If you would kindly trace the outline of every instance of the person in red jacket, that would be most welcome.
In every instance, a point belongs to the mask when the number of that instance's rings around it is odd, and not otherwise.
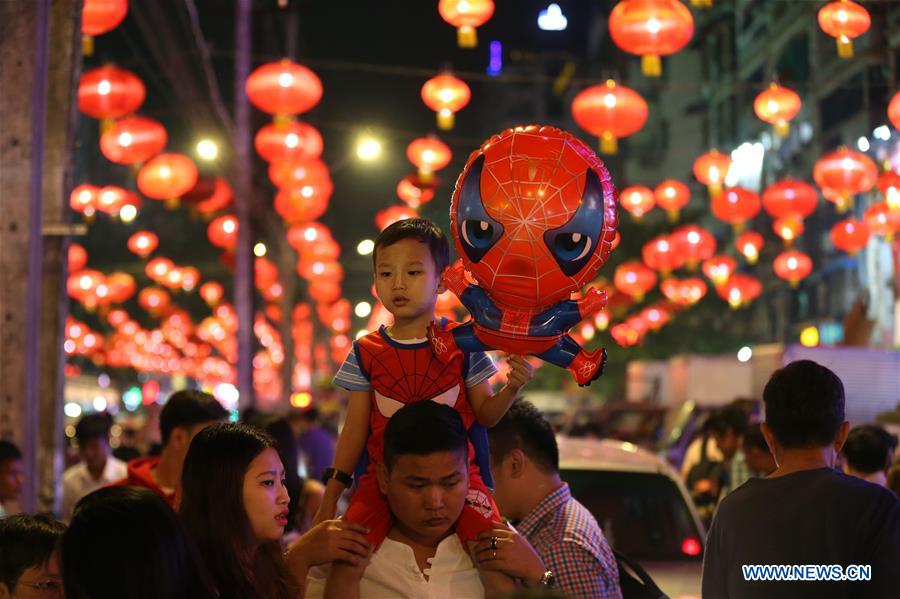
[[[229,413],[211,394],[195,390],[182,390],[171,395],[160,413],[160,430],[163,447],[160,455],[138,458],[129,462],[127,466],[127,477],[113,484],[146,487],[162,497],[173,507],[177,507],[177,500],[184,460],[191,442],[195,435],[207,427],[227,420]]]

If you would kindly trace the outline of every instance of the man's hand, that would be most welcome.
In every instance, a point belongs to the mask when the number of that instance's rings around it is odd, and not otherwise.
[[[492,530],[482,532],[474,543],[470,543],[470,553],[479,570],[497,571],[530,584],[535,584],[541,580],[546,570],[545,566],[540,557],[526,539],[513,530],[502,528],[496,528]],[[496,542],[491,541],[496,538]]]
[[[288,549],[286,558],[289,564],[293,563],[301,567],[310,567],[340,560],[357,567],[366,563],[372,551],[372,545],[363,535],[370,530],[363,525],[345,520],[336,520],[330,519],[316,525],[291,544]]]
[[[519,355],[508,355],[507,360],[510,367],[507,377],[507,385],[514,393],[518,391],[533,378],[533,367],[526,357]]]

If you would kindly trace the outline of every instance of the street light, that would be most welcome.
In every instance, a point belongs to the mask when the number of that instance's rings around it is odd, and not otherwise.
[[[357,143],[356,152],[358,158],[363,161],[370,162],[379,158],[382,152],[382,145],[379,140],[371,136],[366,135],[360,138]]]
[[[254,245],[253,252],[256,257],[264,257],[267,253],[267,249],[264,243],[259,242]]]
[[[196,150],[197,155],[202,159],[208,161],[213,161],[219,156],[219,150],[217,145],[212,139],[203,139],[197,143]]]
[[[371,311],[371,304],[365,301],[360,301],[355,307],[354,311],[357,317],[364,318],[370,315]]]
[[[357,251],[359,254],[364,256],[369,255],[373,252],[374,248],[374,242],[369,239],[364,239],[359,243],[357,247]]]

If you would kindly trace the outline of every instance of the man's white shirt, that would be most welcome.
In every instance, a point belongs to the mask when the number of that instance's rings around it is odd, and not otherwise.
[[[93,480],[84,462],[80,462],[66,470],[63,477],[63,497],[60,516],[62,520],[68,522],[71,518],[75,506],[82,497],[100,488],[125,478],[127,474],[127,467],[126,463],[109,455],[99,480]]]
[[[386,538],[372,557],[360,583],[360,599],[396,599],[401,597],[420,599],[483,599],[484,589],[479,574],[456,534],[451,534],[439,543],[434,557],[429,559],[430,567],[426,569],[424,575],[417,565],[413,551],[408,545]],[[318,568],[310,572],[305,596],[309,599],[323,598],[328,569]]]

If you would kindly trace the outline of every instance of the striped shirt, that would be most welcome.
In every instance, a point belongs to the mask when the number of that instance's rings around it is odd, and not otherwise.
[[[555,587],[573,598],[600,599],[621,599],[617,561],[594,516],[581,504],[571,496],[568,485],[564,483],[561,487],[549,494],[531,513],[518,523],[517,529],[531,544],[541,557],[546,567],[555,573]]]

